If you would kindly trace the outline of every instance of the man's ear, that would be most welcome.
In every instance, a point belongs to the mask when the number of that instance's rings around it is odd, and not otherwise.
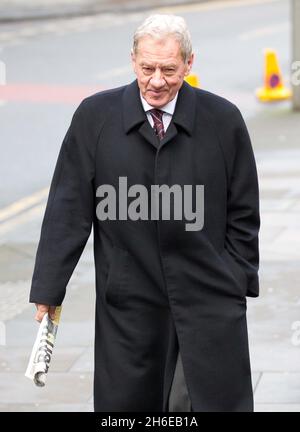
[[[133,49],[131,49],[131,60],[133,69],[136,74],[136,60],[135,55]]]
[[[194,54],[193,52],[187,62],[185,76],[189,75],[190,71],[191,71],[194,60]]]

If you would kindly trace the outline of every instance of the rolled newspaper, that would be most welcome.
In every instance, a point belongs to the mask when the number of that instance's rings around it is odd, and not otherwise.
[[[48,313],[45,314],[40,324],[38,332],[31,354],[27,369],[25,373],[25,376],[33,380],[36,385],[40,387],[44,386],[46,381],[46,375],[48,371],[52,355],[61,312],[61,306],[57,306],[55,310],[55,315],[53,320],[50,318]]]

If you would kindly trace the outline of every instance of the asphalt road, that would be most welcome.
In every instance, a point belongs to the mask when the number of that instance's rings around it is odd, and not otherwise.
[[[0,59],[6,66],[6,86],[0,86],[0,144],[1,148],[0,169],[1,174],[0,193],[0,208],[3,208],[48,186],[51,178],[61,142],[77,105],[83,97],[96,91],[121,85],[134,79],[130,64],[130,52],[133,31],[149,12],[122,14],[108,14],[64,20],[2,24],[0,30]],[[201,87],[226,97],[237,104],[246,118],[256,114],[261,108],[254,95],[255,88],[262,84],[263,62],[262,50],[266,47],[277,49],[284,75],[289,78],[290,69],[289,22],[289,2],[272,0],[258,2],[253,0],[245,3],[226,2],[172,7],[162,10],[179,14],[185,17],[191,31],[195,55],[194,73],[199,75]]]

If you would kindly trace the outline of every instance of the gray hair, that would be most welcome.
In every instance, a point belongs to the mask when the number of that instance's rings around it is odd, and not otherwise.
[[[163,39],[168,36],[174,37],[180,44],[183,61],[186,63],[192,54],[192,46],[191,37],[184,18],[175,15],[155,14],[146,18],[142,24],[135,31],[133,39],[133,52],[137,54],[138,43],[141,38],[145,36],[150,36],[159,39]]]

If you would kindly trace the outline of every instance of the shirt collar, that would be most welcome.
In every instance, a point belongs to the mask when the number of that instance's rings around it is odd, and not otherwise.
[[[159,109],[161,110],[168,114],[173,115],[175,108],[176,103],[178,95],[178,92],[177,92],[174,98],[170,101],[164,106]],[[150,111],[148,110],[154,109],[154,107],[148,104],[148,103],[142,96],[141,92],[140,91],[140,96],[143,107],[145,112]]]

